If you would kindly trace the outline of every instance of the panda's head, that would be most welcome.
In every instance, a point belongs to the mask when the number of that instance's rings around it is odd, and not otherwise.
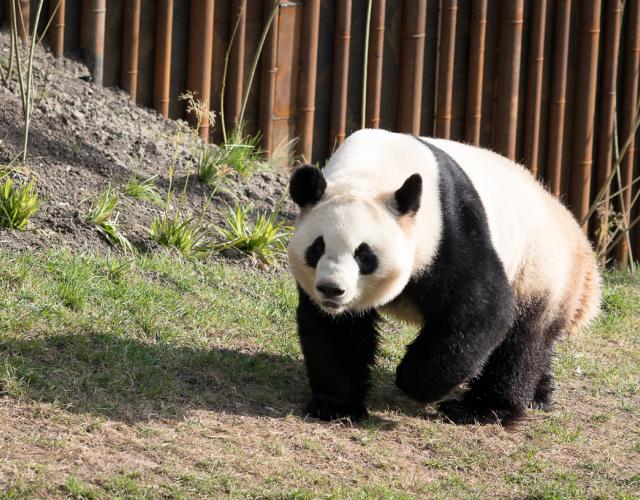
[[[414,233],[414,217],[420,206],[422,190],[422,180],[419,174],[410,175],[398,189],[370,198],[349,192],[332,191],[319,169],[304,165],[295,171],[290,182],[290,195],[301,211],[296,230],[288,248],[290,266],[298,284],[325,312],[335,315],[348,311],[359,312],[384,305],[399,295],[410,278],[413,270],[416,245]]]

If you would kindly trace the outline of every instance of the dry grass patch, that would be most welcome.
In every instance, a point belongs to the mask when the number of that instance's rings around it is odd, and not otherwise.
[[[0,491],[10,498],[47,497],[102,498],[185,498],[231,496],[302,498],[524,497],[545,498],[589,497],[630,498],[640,496],[640,406],[637,381],[640,351],[640,279],[624,274],[609,274],[604,315],[593,330],[562,344],[556,365],[559,382],[556,409],[550,414],[534,412],[513,432],[495,426],[456,426],[442,420],[430,406],[420,406],[404,398],[393,386],[393,370],[413,332],[391,322],[385,326],[385,340],[370,401],[372,417],[361,425],[329,424],[303,418],[299,413],[308,391],[294,325],[295,291],[290,279],[283,271],[268,273],[216,263],[188,262],[166,257],[109,257],[55,252],[41,255],[0,255]]]

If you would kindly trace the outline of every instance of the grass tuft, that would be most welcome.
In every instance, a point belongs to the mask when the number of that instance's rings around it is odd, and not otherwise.
[[[119,195],[109,186],[94,199],[85,218],[88,222],[95,225],[100,236],[111,245],[124,253],[129,254],[134,253],[135,249],[129,240],[120,231],[117,226],[117,214],[111,218],[119,200]]]
[[[136,176],[131,177],[124,188],[124,193],[128,196],[132,197],[136,199],[149,201],[156,204],[162,204],[162,199],[154,184],[154,180],[158,175],[154,175],[144,180],[134,177]]]
[[[162,218],[156,219],[152,222],[150,233],[151,238],[158,243],[164,246],[176,249],[182,253],[185,257],[200,257],[204,255],[208,252],[208,246],[204,240],[206,233],[202,227],[195,222],[192,216],[184,216],[177,214],[172,217],[163,216]]]
[[[99,493],[94,489],[79,480],[74,476],[69,476],[64,484],[59,488],[70,498],[77,499],[96,500],[100,497]]]
[[[87,221],[99,226],[108,220],[109,220],[119,200],[119,195],[109,186],[105,190],[100,193],[97,197],[92,200],[89,210],[86,216]]]
[[[261,165],[262,153],[259,147],[261,136],[259,133],[253,136],[245,133],[243,125],[238,125],[232,132],[227,141],[220,145],[218,149],[217,162],[222,165],[226,165],[230,168],[238,172],[241,176],[246,176],[258,169]]]
[[[130,254],[136,252],[132,244],[125,235],[121,233],[117,226],[117,220],[108,220],[97,226],[97,229],[100,235],[109,243],[126,254]]]
[[[269,214],[259,212],[255,223],[250,222],[249,217],[254,205],[237,204],[234,208],[230,208],[225,221],[226,227],[216,226],[216,231],[223,237],[223,241],[215,247],[219,251],[234,248],[245,254],[255,257],[265,264],[272,263],[276,256],[283,253],[287,242],[290,237],[292,229],[283,222],[275,222],[279,212],[279,206]]]
[[[3,183],[0,187],[0,227],[11,229],[24,230],[28,224],[31,217],[36,213],[40,206],[41,202],[38,195],[35,190],[35,185],[33,179],[24,185],[16,185],[8,175]]]
[[[196,165],[197,175],[200,182],[206,186],[217,188],[221,180],[230,168],[225,163],[225,152],[220,148],[213,149],[207,145],[202,145],[197,157]]]

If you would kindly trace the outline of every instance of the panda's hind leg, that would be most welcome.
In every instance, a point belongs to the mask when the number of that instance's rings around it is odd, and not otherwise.
[[[553,381],[550,371],[553,352],[553,343],[558,333],[557,321],[551,321],[546,301],[537,300],[519,308],[519,312],[505,339],[492,353],[479,376],[470,381],[470,388],[461,401],[444,401],[439,408],[452,420],[458,423],[499,423],[509,425],[523,416],[528,407],[550,409],[553,389]]]

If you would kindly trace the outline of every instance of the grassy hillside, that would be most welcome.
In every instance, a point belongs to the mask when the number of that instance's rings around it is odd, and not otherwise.
[[[303,418],[299,411],[307,396],[306,378],[295,332],[294,315],[296,296],[292,280],[283,272],[268,273],[230,264],[197,264],[166,256],[128,258],[59,252],[20,254],[0,251],[0,490],[9,498],[52,496],[81,498],[124,497],[187,497],[231,495],[297,497],[513,497],[558,498],[595,496],[629,498],[640,497],[640,276],[618,273],[608,275],[603,316],[591,331],[562,342],[555,369],[560,383],[553,413],[533,412],[517,429],[509,432],[497,426],[455,426],[441,419],[432,407],[416,405],[399,394],[393,385],[393,371],[414,332],[389,322],[385,326],[384,344],[370,401],[371,418],[362,425],[329,424]]]

